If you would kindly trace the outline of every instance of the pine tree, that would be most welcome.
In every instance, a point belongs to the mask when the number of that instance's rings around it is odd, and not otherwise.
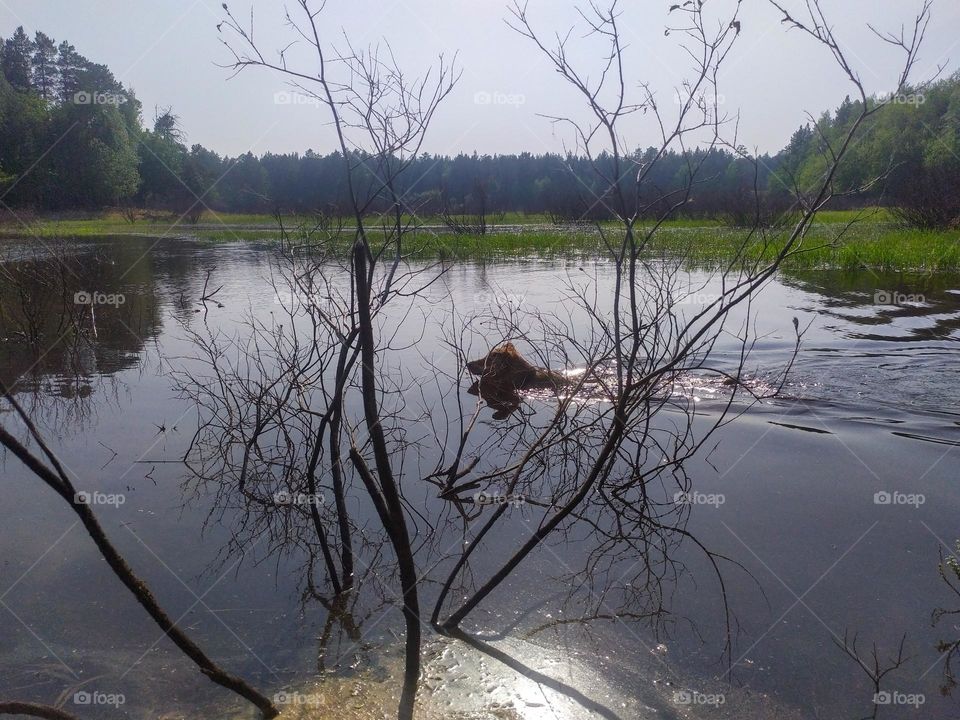
[[[76,50],[74,46],[65,41],[58,46],[57,71],[59,78],[59,87],[60,101],[66,104],[74,102],[76,94],[82,90],[80,86],[80,76],[86,61]]]
[[[44,100],[51,101],[57,99],[57,48],[54,40],[42,32],[38,31],[35,36],[34,47],[34,52],[32,60],[33,78],[33,87]]]
[[[13,36],[4,42],[2,53],[2,72],[13,88],[27,92],[31,87],[33,44],[21,26],[17,28]]]

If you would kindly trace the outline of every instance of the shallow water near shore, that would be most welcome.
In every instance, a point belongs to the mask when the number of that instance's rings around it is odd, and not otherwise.
[[[960,608],[937,569],[960,535],[960,477],[955,453],[960,441],[960,276],[825,271],[784,272],[764,290],[755,308],[757,344],[746,369],[756,387],[767,388],[794,350],[793,319],[810,328],[781,396],[754,404],[687,468],[697,498],[686,529],[703,545],[726,558],[720,580],[701,550],[691,542],[677,544],[671,557],[683,571],[666,579],[665,613],[657,622],[620,612],[629,593],[630,562],[603,593],[581,571],[587,550],[578,536],[559,538],[536,554],[464,624],[481,647],[426,631],[421,701],[424,717],[493,718],[859,718],[873,711],[874,685],[838,644],[857,634],[859,650],[895,656],[902,638],[908,661],[885,680],[892,700],[923,697],[922,703],[890,710],[931,718],[955,718],[960,700],[940,694],[944,659],[937,643],[960,639],[960,629],[950,617],[932,625],[934,610]],[[0,374],[38,421],[80,487],[124,500],[96,508],[106,531],[173,616],[224,666],[285,700],[283,717],[390,718],[399,692],[402,621],[392,577],[372,578],[345,622],[306,597],[300,557],[268,554],[269,540],[229,555],[231,506],[223,514],[178,461],[196,429],[196,407],[176,397],[170,373],[194,357],[184,330],[205,323],[228,334],[242,332],[245,314],[267,317],[281,302],[270,283],[269,246],[128,238],[70,242],[68,251],[83,259],[87,290],[122,294],[125,302],[97,308],[95,337],[79,357],[51,341],[40,356],[21,340],[21,328],[0,318]],[[55,702],[82,717],[253,717],[195,670],[149,621],[100,559],[69,508],[9,456],[1,467],[9,515],[0,530],[0,698]],[[449,367],[436,322],[451,300],[460,311],[498,302],[562,314],[564,283],[581,276],[610,277],[606,263],[534,258],[499,263],[455,264],[430,291],[437,314],[415,319],[404,361]],[[531,508],[517,507],[473,571],[479,576],[538,522]],[[694,397],[706,421],[729,396],[730,388],[692,378],[676,391]],[[90,709],[75,703],[76,692],[124,695],[123,705]],[[25,263],[41,253],[27,240],[0,245],[1,256]],[[693,295],[710,296],[710,280],[700,271],[688,274]],[[197,303],[205,285],[222,288],[206,308]],[[428,606],[437,592],[435,580],[422,586]],[[420,503],[433,502],[428,492],[410,489]],[[734,343],[718,348],[718,357],[738,352]],[[537,395],[524,401],[535,406],[551,400]],[[462,540],[438,538],[438,550]],[[43,332],[56,339],[53,318]],[[724,592],[732,619],[725,623]]]

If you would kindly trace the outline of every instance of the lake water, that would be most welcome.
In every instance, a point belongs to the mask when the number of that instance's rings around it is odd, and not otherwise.
[[[427,633],[421,697],[426,718],[737,717],[858,718],[873,712],[874,686],[864,670],[837,645],[855,636],[860,657],[869,661],[875,644],[882,668],[903,641],[903,664],[884,678],[881,717],[955,718],[958,700],[939,691],[945,681],[942,643],[960,639],[960,623],[950,614],[933,624],[936,609],[960,610],[960,600],[940,578],[938,566],[960,535],[960,403],[960,277],[812,271],[782,274],[764,290],[755,308],[757,345],[747,369],[761,380],[790,358],[794,317],[810,328],[783,394],[754,406],[722,431],[687,469],[702,503],[692,506],[687,529],[702,545],[730,560],[721,565],[733,642],[728,655],[721,587],[702,551],[691,542],[677,542],[670,557],[678,571],[664,578],[664,615],[655,623],[622,613],[622,583],[607,595],[576,577],[584,550],[576,536],[537,551],[464,625],[491,645],[485,650]],[[174,239],[106,238],[66,244],[85,291],[123,295],[123,303],[96,306],[96,333],[80,348],[58,342],[57,299],[43,289],[42,255],[34,241],[5,243],[2,253],[29,281],[26,304],[1,275],[0,374],[36,418],[79,488],[123,500],[95,508],[107,532],[171,615],[220,663],[271,694],[282,693],[291,717],[389,717],[396,711],[403,629],[394,576],[371,577],[352,610],[353,626],[329,620],[322,605],[306,597],[302,555],[294,548],[278,548],[269,536],[232,546],[242,506],[211,495],[179,461],[197,428],[197,408],[176,393],[174,373],[196,366],[188,329],[243,335],[245,317],[267,318],[284,303],[269,282],[271,250],[253,243],[212,245]],[[0,469],[6,509],[0,532],[0,698],[57,703],[83,717],[252,717],[251,710],[205,679],[162,635],[111,573],[67,505],[8,455]],[[449,300],[462,312],[495,300],[557,313],[563,311],[562,285],[578,273],[610,274],[605,264],[583,259],[531,258],[452,266],[431,290],[431,313],[409,318],[404,367],[453,366],[440,341]],[[535,526],[538,515],[519,507],[476,564],[477,576]],[[444,536],[419,538],[427,608],[442,574]],[[723,403],[724,387],[698,387],[699,412],[708,418]],[[198,302],[205,286],[220,289],[204,313]],[[429,509],[432,489],[404,488]],[[1,408],[0,423],[17,427],[7,407]],[[40,353],[27,341],[32,328],[40,335]],[[572,622],[586,613],[600,616],[590,623]]]

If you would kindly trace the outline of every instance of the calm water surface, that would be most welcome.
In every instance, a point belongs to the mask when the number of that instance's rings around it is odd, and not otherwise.
[[[583,579],[567,576],[584,554],[575,536],[535,554],[467,623],[517,668],[456,641],[427,636],[423,695],[427,717],[566,718],[741,717],[858,718],[872,713],[873,683],[837,645],[854,636],[864,657],[875,644],[882,660],[896,654],[902,639],[906,662],[883,683],[893,700],[922,695],[923,705],[882,708],[880,717],[956,718],[959,698],[940,696],[944,662],[936,644],[960,638],[960,625],[950,616],[933,626],[933,611],[960,609],[960,602],[938,575],[938,564],[960,535],[960,485],[956,450],[960,440],[960,277],[823,272],[786,273],[766,289],[756,307],[758,343],[747,370],[762,379],[784,364],[793,348],[792,318],[812,324],[784,394],[755,406],[724,430],[688,470],[695,490],[723,500],[694,507],[687,528],[705,547],[730,559],[721,570],[731,615],[732,649],[725,655],[724,607],[718,578],[695,545],[680,542],[673,558],[685,571],[669,581],[663,622],[614,620]],[[86,289],[125,295],[123,305],[98,307],[94,341],[79,351],[57,345],[56,301],[39,291],[30,296],[44,338],[42,354],[30,349],[10,286],[1,291],[0,374],[38,419],[79,488],[124,496],[123,505],[97,508],[105,529],[170,612],[221,663],[270,691],[287,693],[291,717],[325,717],[332,707],[346,717],[381,718],[394,712],[403,619],[389,592],[372,592],[355,607],[356,632],[332,623],[320,604],[305,599],[301,557],[271,552],[269,540],[227,553],[233,508],[221,511],[178,461],[196,429],[197,408],[177,397],[172,374],[196,357],[184,331],[203,325],[228,334],[242,333],[247,313],[266,319],[281,303],[269,282],[270,250],[252,244],[208,246],[187,241],[128,238],[70,243],[68,252],[82,259]],[[67,506],[8,456],[0,467],[6,511],[0,534],[0,697],[54,703],[63,694],[68,709],[83,717],[248,717],[250,712],[200,676],[151,623],[106,567]],[[582,272],[609,274],[604,265],[583,260],[531,259],[454,266],[432,290],[435,315],[408,319],[419,342],[404,352],[405,363],[450,363],[439,343],[442,308],[452,299],[461,311],[495,299],[561,313],[563,281]],[[534,515],[517,509],[502,536],[484,551],[491,560],[529,532]],[[78,708],[74,692],[123,693],[120,707]],[[3,247],[8,266],[39,263],[27,242]],[[698,388],[704,418],[716,412],[722,389]],[[205,315],[196,303],[206,282],[221,289]],[[566,622],[587,612],[602,615],[591,623]],[[724,702],[683,704],[685,698],[722,698]],[[3,407],[0,422],[14,424]]]

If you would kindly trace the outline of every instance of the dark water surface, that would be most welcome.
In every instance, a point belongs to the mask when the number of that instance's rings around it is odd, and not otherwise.
[[[718,576],[694,543],[678,543],[673,560],[685,570],[670,581],[661,623],[612,618],[622,586],[602,598],[579,576],[583,552],[574,536],[531,555],[518,573],[470,617],[467,625],[528,670],[520,672],[459,642],[428,635],[423,699],[432,717],[573,718],[605,716],[575,693],[552,689],[534,670],[569,685],[616,717],[763,717],[858,718],[873,712],[873,682],[838,646],[846,636],[871,663],[874,646],[883,665],[903,644],[905,661],[882,684],[892,702],[879,717],[956,718],[959,699],[940,695],[945,663],[937,643],[960,639],[960,624],[949,614],[934,627],[931,613],[960,606],[937,572],[941,553],[950,554],[960,533],[960,381],[960,277],[811,271],[785,274],[765,289],[755,308],[758,343],[747,369],[761,380],[788,360],[793,347],[792,318],[811,326],[783,396],[760,403],[724,430],[687,471],[705,502],[692,508],[687,528],[707,549],[731,559],[721,567],[731,618],[732,649],[726,657],[724,609]],[[0,293],[0,374],[36,417],[79,488],[124,500],[95,508],[105,530],[168,610],[222,664],[273,693],[286,692],[292,717],[381,717],[391,713],[399,681],[402,617],[390,592],[369,593],[355,608],[358,632],[327,626],[327,614],[317,602],[303,601],[302,557],[272,552],[269,538],[229,554],[231,507],[221,511],[178,461],[196,429],[197,408],[177,397],[171,374],[196,355],[184,331],[205,324],[227,334],[242,332],[247,313],[265,319],[283,303],[269,282],[270,250],[253,244],[211,246],[179,240],[124,239],[71,242],[68,251],[82,262],[84,290],[123,294],[124,303],[96,307],[96,336],[80,349],[58,342],[57,299],[42,291],[42,275],[29,298],[43,342],[38,353],[22,324],[22,300],[7,283]],[[67,505],[8,456],[0,467],[5,510],[0,540],[0,698],[58,702],[82,717],[249,717],[251,712],[202,677],[149,620],[107,568]],[[426,359],[448,367],[438,327],[450,298],[461,311],[494,301],[561,313],[563,281],[581,272],[609,275],[604,264],[559,258],[457,265],[432,289],[434,314],[408,318],[416,342],[403,356],[410,367]],[[491,561],[534,528],[537,517],[520,507],[485,552]],[[717,409],[723,388],[693,387],[706,418]],[[5,246],[8,267],[41,262],[20,243]],[[204,313],[197,302],[205,285],[222,288]],[[76,692],[98,693],[87,708],[77,704]],[[123,704],[93,706],[111,694],[123,696]],[[601,616],[591,623],[567,622],[586,613]],[[4,407],[0,422],[16,426]]]

